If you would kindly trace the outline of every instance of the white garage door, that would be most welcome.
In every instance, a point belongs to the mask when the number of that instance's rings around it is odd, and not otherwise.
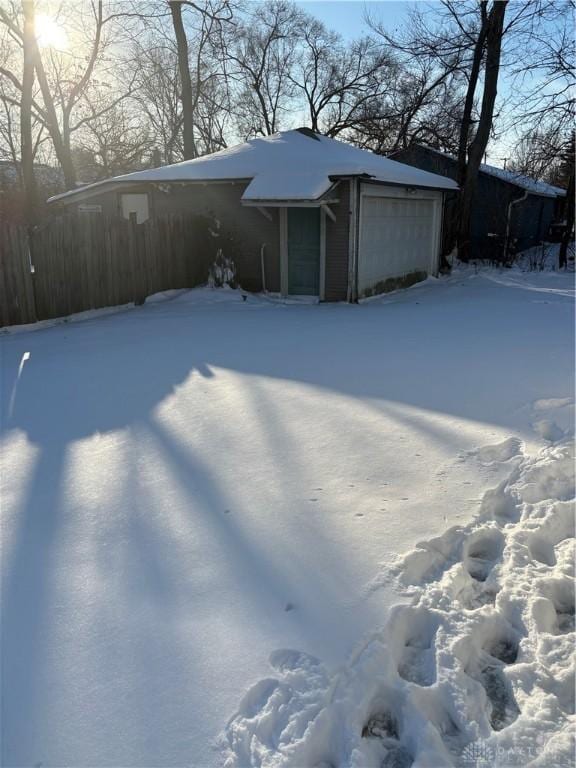
[[[430,272],[435,249],[434,204],[433,200],[410,200],[363,196],[361,208],[361,227],[358,262],[358,287],[361,295],[366,291],[377,286],[378,283],[392,277],[399,277],[415,271]]]

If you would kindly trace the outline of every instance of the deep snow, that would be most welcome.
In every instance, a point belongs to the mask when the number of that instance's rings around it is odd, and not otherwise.
[[[306,682],[291,688],[306,701],[289,709],[290,733],[271,719],[260,762],[274,764],[267,740],[283,738],[288,750],[297,743],[311,709],[325,706],[319,692],[349,676],[351,701],[367,711],[359,747],[381,755],[388,738],[398,762],[422,755],[404,736],[403,711],[390,713],[385,700],[374,711],[365,684],[374,632],[390,633],[387,610],[397,599],[418,601],[397,624],[433,643],[444,633],[457,641],[457,617],[446,607],[445,593],[476,599],[457,574],[497,564],[482,583],[487,589],[516,541],[526,536],[535,568],[558,568],[558,528],[548,504],[560,491],[552,478],[542,499],[514,497],[519,514],[538,512],[525,522],[477,518],[488,490],[514,486],[514,471],[531,472],[552,456],[533,457],[551,441],[565,440],[573,425],[573,275],[469,270],[358,306],[289,304],[227,291],[193,291],[135,309],[2,337],[2,716],[4,765],[83,766],[210,766],[236,759],[231,733],[246,735],[266,703],[267,678],[289,673]],[[430,649],[403,643],[403,630],[396,630],[384,669],[404,669],[403,683],[434,693],[444,667],[417,660]],[[499,690],[501,668],[487,685],[472,649],[463,642],[454,677],[469,663],[480,739],[489,736],[481,686]],[[563,587],[551,585],[535,618],[548,655],[562,653],[553,613]],[[396,557],[435,537],[444,537],[446,562],[433,563],[411,552],[400,568]],[[480,646],[515,617],[507,610],[476,634]],[[468,549],[481,523],[496,531],[478,554]],[[430,694],[426,706],[419,696],[412,713],[416,724],[436,701]],[[550,692],[565,717],[569,686]],[[512,622],[511,637],[533,661],[519,627]],[[417,589],[416,595],[400,595],[394,584],[403,574],[402,590]],[[462,696],[462,708],[450,720],[465,716],[470,700]],[[319,754],[318,760],[342,760],[338,753]],[[464,744],[461,727],[453,743]]]

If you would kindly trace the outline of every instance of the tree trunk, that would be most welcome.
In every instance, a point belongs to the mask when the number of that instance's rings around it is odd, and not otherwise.
[[[21,154],[21,164],[24,193],[25,220],[29,228],[34,226],[37,215],[37,190],[34,169],[34,153],[32,131],[32,108],[34,73],[35,37],[34,9],[33,0],[22,0],[22,5],[24,17],[23,42],[23,65],[22,88],[20,112]]]
[[[54,147],[55,152],[63,172],[65,184],[67,189],[73,189],[76,184],[76,173],[69,145],[67,146],[62,135],[60,128],[54,101],[46,75],[43,64],[35,37],[33,41],[34,51],[34,58],[35,68],[45,108],[47,119],[47,125]]]
[[[563,233],[559,253],[559,268],[567,268],[567,249],[572,237],[574,227],[575,215],[575,179],[574,158],[572,158],[572,166],[567,193],[566,202],[566,224]]]
[[[192,88],[188,57],[188,44],[182,18],[182,4],[176,0],[170,0],[170,8],[177,46],[179,72],[181,84],[181,95],[183,119],[183,135],[184,159],[194,159],[197,155],[194,134],[194,114]]]
[[[476,188],[479,169],[489,138],[492,125],[499,73],[504,18],[506,9],[506,0],[495,0],[488,16],[486,35],[486,57],[482,103],[480,116],[476,133],[469,147],[465,179],[461,189],[458,222],[458,248],[460,260],[467,262],[470,257],[470,234],[472,203]]]
[[[467,153],[475,94],[483,56],[487,29],[487,0],[483,0],[480,4],[481,20],[481,25],[475,45],[465,101],[459,135],[457,181],[460,187],[464,185],[466,174]]]

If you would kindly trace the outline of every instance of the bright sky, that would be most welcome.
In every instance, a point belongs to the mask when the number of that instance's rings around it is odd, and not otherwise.
[[[369,31],[364,19],[366,12],[385,23],[386,27],[391,31],[402,22],[403,17],[413,3],[409,0],[297,0],[297,4],[307,11],[323,21],[327,26],[347,38],[354,38]]]

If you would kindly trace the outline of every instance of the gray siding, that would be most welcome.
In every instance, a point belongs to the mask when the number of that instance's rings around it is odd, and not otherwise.
[[[205,216],[214,221],[213,231],[221,236],[226,245],[223,249],[225,255],[231,257],[236,265],[238,278],[242,287],[250,291],[262,291],[261,248],[265,244],[266,288],[274,293],[280,290],[279,251],[279,209],[268,208],[272,221],[268,219],[255,208],[242,206],[240,200],[247,183],[229,184],[149,185],[111,192],[89,199],[86,203],[102,205],[103,213],[120,215],[120,195],[124,192],[147,192],[149,196],[150,216],[166,216],[172,214],[195,214]],[[220,245],[218,237],[214,237],[214,257]]]
[[[555,206],[555,199],[529,195],[526,199],[517,205],[513,213],[511,225],[511,236],[516,239],[517,250],[524,250],[536,244],[543,239],[542,232],[548,233],[551,224],[554,218]]]
[[[280,249],[279,208],[266,208],[271,217],[271,222],[256,208],[241,205],[241,197],[248,183],[240,182],[227,184],[149,185],[108,192],[85,201],[91,205],[101,205],[103,213],[121,215],[120,197],[123,192],[137,193],[144,192],[149,194],[150,216],[162,216],[191,213],[205,216],[214,221],[214,232],[219,233],[227,244],[223,249],[226,256],[231,256],[236,264],[238,278],[242,287],[250,291],[262,291],[261,258],[261,246],[265,244],[266,289],[272,292],[280,292]],[[345,300],[347,296],[348,274],[349,180],[344,180],[336,187],[335,194],[340,203],[330,206],[338,221],[326,220],[326,283],[325,300],[330,301]],[[214,237],[214,257],[219,246],[219,239]]]
[[[342,180],[334,192],[339,200],[339,204],[330,206],[336,216],[336,223],[327,217],[326,224],[326,276],[325,299],[329,301],[343,301],[347,299],[348,278],[349,235],[350,219],[350,188],[351,180]]]

